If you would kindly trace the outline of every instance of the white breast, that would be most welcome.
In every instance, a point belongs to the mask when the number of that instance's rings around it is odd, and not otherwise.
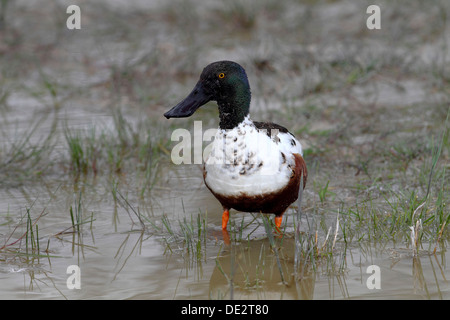
[[[302,149],[300,143],[289,133],[273,133],[271,137],[262,131],[257,129],[248,116],[238,127],[231,130],[218,129],[210,153],[205,163],[206,178],[205,183],[216,193],[223,195],[238,195],[244,193],[248,195],[259,195],[274,192],[286,186],[290,178],[295,161],[293,153],[298,153],[302,156]]]

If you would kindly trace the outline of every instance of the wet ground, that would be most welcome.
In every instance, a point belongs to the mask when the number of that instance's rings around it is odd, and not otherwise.
[[[239,3],[176,1],[170,5],[159,2],[134,1],[90,4],[80,1],[48,1],[4,1],[0,34],[0,299],[449,299],[449,168],[448,117],[450,96],[449,7],[445,0],[424,8],[418,0],[411,5],[382,3],[382,30],[368,31],[365,25],[367,5],[355,1],[285,2],[270,1]],[[217,127],[217,111],[212,103],[193,118],[168,121],[161,115],[188,93],[205,64],[220,59],[237,60],[246,67],[252,89],[252,118],[269,119],[284,125],[297,135],[304,147],[309,176],[300,211],[295,203],[286,214],[283,237],[272,237],[266,218],[257,214],[232,212],[228,245],[221,231],[221,206],[203,185],[201,165],[174,165],[170,159],[172,131],[180,127],[193,131],[193,121],[202,120],[203,130]],[[67,5],[78,4],[82,11],[81,30],[66,30]],[[80,289],[69,289],[74,282],[67,267],[75,265],[81,270]],[[410,227],[417,227],[418,240],[414,241]]]
[[[149,200],[139,201],[130,196],[129,200],[148,222],[143,227],[128,205],[115,203],[101,181],[83,181],[80,185],[62,182],[57,185],[16,189],[2,192],[2,234],[10,243],[27,230],[24,224],[14,231],[18,220],[25,215],[29,203],[33,217],[43,212],[37,223],[39,227],[39,252],[26,249],[25,238],[20,241],[21,253],[11,249],[3,250],[1,265],[2,298],[12,299],[245,299],[448,299],[448,255],[441,248],[435,256],[425,252],[416,256],[402,244],[384,243],[338,244],[332,256],[317,261],[314,267],[306,259],[297,270],[295,260],[295,239],[288,235],[283,239],[277,239],[277,256],[274,252],[261,221],[255,222],[246,215],[237,213],[233,216],[239,224],[242,220],[253,223],[244,230],[243,240],[228,245],[224,244],[220,227],[220,207],[208,193],[198,177],[186,178],[187,172],[181,169],[178,176],[167,177],[168,183]],[[196,244],[190,249],[182,240],[172,238],[181,237],[179,222],[197,210],[206,222],[206,234],[200,236],[201,248],[198,255]],[[70,290],[67,284],[70,275],[66,269],[71,265],[79,265],[81,273],[81,288]],[[78,230],[74,230],[70,221],[69,207],[77,208],[79,201],[85,221]],[[371,289],[373,271],[366,269],[373,264],[380,268],[380,289]],[[174,234],[158,229],[163,227],[163,213],[170,217]],[[81,185],[83,198],[79,199]],[[195,229],[197,216],[193,215]],[[276,260],[281,262],[281,272]],[[288,225],[293,218],[288,216]],[[167,172],[176,171],[168,167]]]

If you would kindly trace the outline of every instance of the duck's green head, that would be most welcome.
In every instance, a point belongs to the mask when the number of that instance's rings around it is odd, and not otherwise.
[[[248,116],[251,97],[250,88],[245,70],[237,63],[230,61],[218,61],[211,64],[204,68],[199,80],[191,93],[182,101],[163,115],[167,118],[174,118],[189,117],[200,107],[210,101],[216,101],[219,108],[220,128],[225,129],[232,129],[244,120],[245,116]]]

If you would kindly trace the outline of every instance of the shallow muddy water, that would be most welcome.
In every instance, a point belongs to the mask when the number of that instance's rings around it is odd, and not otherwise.
[[[336,246],[332,260],[323,259],[313,266],[305,260],[300,269],[295,269],[295,241],[292,235],[292,213],[287,215],[288,224],[286,238],[277,240],[277,255],[272,249],[259,216],[255,220],[248,214],[238,213],[232,214],[232,224],[251,223],[244,229],[241,241],[225,245],[220,228],[221,208],[203,185],[200,172],[181,166],[166,164],[163,169],[165,182],[155,186],[148,198],[139,199],[128,193],[129,206],[114,201],[105,181],[100,178],[74,183],[66,182],[26,186],[0,193],[0,233],[7,243],[11,243],[27,230],[24,224],[14,230],[20,216],[26,216],[26,209],[30,208],[32,219],[36,219],[41,212],[46,212],[38,221],[40,254],[27,254],[23,238],[21,242],[21,254],[5,251],[0,262],[0,298],[5,299],[310,299],[446,299],[450,298],[448,255],[438,250],[436,255],[420,254],[414,258],[411,249],[396,248],[391,244],[344,247]],[[174,237],[180,236],[180,221],[194,217],[194,225],[198,212],[206,219],[206,234],[201,236],[201,257],[194,252],[188,253],[183,240],[174,241]],[[79,202],[85,222],[78,233],[71,228],[70,207],[76,207]],[[80,266],[80,289],[69,289],[67,283],[71,274],[66,271],[70,265]],[[369,289],[373,272],[366,269],[372,265],[379,266],[379,288]],[[174,236],[165,229],[161,222],[164,215],[172,225]],[[140,224],[130,207],[141,213],[145,226]],[[229,232],[232,239],[239,233],[239,226]],[[301,229],[308,223],[304,220]]]

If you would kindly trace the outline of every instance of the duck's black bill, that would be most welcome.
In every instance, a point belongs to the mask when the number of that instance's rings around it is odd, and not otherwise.
[[[211,97],[207,94],[206,94],[201,82],[199,82],[195,87],[191,93],[182,101],[170,110],[163,115],[168,119],[171,118],[179,118],[188,117],[192,115],[197,109],[211,100]]]

